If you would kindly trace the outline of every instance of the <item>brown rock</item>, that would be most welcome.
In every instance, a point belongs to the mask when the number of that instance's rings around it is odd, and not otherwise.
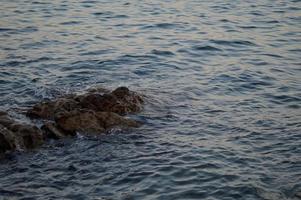
[[[120,87],[110,93],[102,93],[107,91],[103,89],[95,89],[90,91],[85,94],[81,95],[74,95],[52,101],[44,102],[36,104],[32,109],[28,110],[27,115],[33,118],[49,119],[53,119],[57,114],[63,112],[67,112],[79,109],[89,109],[95,111],[102,111],[113,112],[122,115],[129,113],[134,113],[140,111],[142,108],[143,100],[141,96],[125,87]]]
[[[28,116],[32,118],[52,119],[54,119],[55,114],[59,112],[70,111],[77,108],[78,106],[78,102],[70,98],[60,98],[54,101],[42,102],[35,105],[32,109],[28,110],[27,115]]]
[[[42,132],[35,126],[30,125],[21,123],[9,118],[9,116],[3,112],[0,113],[2,113],[0,117],[0,129],[1,145],[3,145],[1,152],[3,153],[3,152],[16,149],[16,148],[29,149],[35,148],[43,143]]]
[[[96,112],[95,114],[98,120],[98,121],[102,123],[104,128],[106,129],[110,129],[116,127],[121,127],[125,128],[130,127],[139,127],[140,125],[138,122],[131,119],[128,119],[121,116],[115,113],[111,112]]]
[[[92,109],[96,111],[102,111],[113,112],[122,115],[124,115],[128,113],[133,113],[141,111],[142,107],[143,101],[142,97],[126,88],[127,87],[120,87],[108,94],[100,95],[101,94],[90,93],[83,97],[80,102],[82,107],[85,108]]]
[[[58,126],[59,127],[65,131],[72,132],[76,132],[76,131],[80,132],[97,133],[104,132],[104,129],[103,124],[100,123],[96,117],[94,112],[93,111],[75,110],[74,111],[63,113],[60,114],[55,120]]]
[[[68,136],[75,135],[71,132],[65,131],[59,128],[55,123],[51,122],[46,122],[41,128],[41,129],[43,132],[44,139],[49,139],[47,138],[54,139],[60,139]]]
[[[135,113],[141,111],[142,109],[143,100],[141,96],[125,87],[119,87],[110,94],[114,95],[117,98],[120,104],[114,109],[118,110],[118,108],[122,107],[123,109],[120,114]],[[112,112],[114,112],[113,110]]]
[[[2,154],[8,151],[12,151],[13,150],[16,148],[15,139],[15,138],[12,132],[10,131],[4,126],[0,124],[0,154]]]
[[[8,113],[2,112],[2,114],[0,114],[0,124],[6,127],[8,127],[14,123],[14,120],[10,119],[8,115],[6,114]]]
[[[142,108],[143,100],[141,96],[125,87],[120,87],[111,92],[102,88],[95,88],[84,94],[78,95],[70,95],[50,101],[42,102],[37,104],[27,111],[27,116],[50,121],[44,122],[44,124],[41,128],[41,130],[35,126],[18,122],[10,118],[6,112],[0,111],[0,156],[7,152],[19,149],[30,149],[38,147],[43,143],[44,139],[51,138],[57,139],[74,135],[78,132],[89,134],[100,134],[112,128],[119,127],[123,128],[132,127],[138,127],[139,123],[133,120],[125,118],[119,115],[124,115],[128,113],[134,113],[140,111]]]
[[[97,134],[105,132],[108,129],[115,127],[136,127],[139,125],[136,121],[124,118],[115,113],[109,112],[96,112],[89,110],[77,110],[66,113],[61,113],[55,120],[58,126],[63,130],[70,132],[79,132],[91,134]]]
[[[43,143],[43,138],[41,130],[34,126],[26,124],[14,123],[16,124],[13,124],[9,127],[8,128],[14,135],[16,139],[16,143],[20,148],[25,149],[31,149],[35,148],[39,146]]]

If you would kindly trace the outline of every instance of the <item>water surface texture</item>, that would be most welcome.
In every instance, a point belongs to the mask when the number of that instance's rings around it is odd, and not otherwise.
[[[283,200],[300,198],[301,184],[301,42],[301,2],[297,0],[261,0],[255,1],[217,0],[126,0],[122,1],[100,0],[35,0],[0,0],[0,109],[7,110],[18,119],[27,120],[18,111],[44,99],[51,99],[58,95],[97,85],[112,88],[123,85],[145,94],[147,101],[144,111],[133,117],[144,122],[143,127],[125,131],[116,130],[96,138],[87,138],[80,135],[76,138],[48,142],[40,149],[32,152],[12,154],[10,158],[0,162],[0,199],[151,199],[174,200],[178,199],[235,200]]]

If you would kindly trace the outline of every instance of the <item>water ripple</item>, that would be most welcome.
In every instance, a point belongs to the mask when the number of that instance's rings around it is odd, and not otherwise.
[[[7,155],[5,159],[0,161],[0,199],[200,199],[217,200],[222,199],[265,200],[284,199],[298,200],[301,196],[300,171],[301,120],[300,109],[301,100],[300,71],[300,1],[255,2],[213,1],[136,1],[98,1],[90,0],[61,2],[57,0],[49,1],[13,1],[3,0],[0,9],[0,108],[23,122],[29,121],[19,112],[39,101],[54,98],[65,94],[84,90],[89,87],[97,85],[111,89],[124,85],[145,95],[146,101],[144,111],[132,117],[144,122],[143,126],[134,130],[113,130],[98,137],[79,136],[56,141],[48,141],[41,149],[28,152],[17,152]]]

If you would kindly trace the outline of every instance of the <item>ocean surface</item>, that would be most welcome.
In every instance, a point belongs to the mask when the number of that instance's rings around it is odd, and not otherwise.
[[[82,91],[94,85],[112,89],[123,85],[146,96],[145,109],[132,117],[145,123],[141,128],[126,130],[113,130],[98,137],[78,137],[48,142],[39,149],[33,151],[12,153],[7,159],[0,161],[0,199],[96,199],[109,200],[113,199],[180,200],[198,199],[213,200],[293,200],[301,198],[301,26],[301,0],[260,0],[256,1],[218,0],[70,0],[0,0],[0,110],[6,110],[17,119],[28,121],[20,112],[37,102],[69,93]]]

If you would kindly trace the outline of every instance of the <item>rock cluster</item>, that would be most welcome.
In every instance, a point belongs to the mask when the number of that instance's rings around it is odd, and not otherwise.
[[[0,111],[0,155],[18,149],[31,149],[40,145],[49,138],[57,139],[74,135],[78,132],[85,134],[100,134],[112,128],[117,127],[123,128],[130,127],[139,127],[139,122],[124,117],[126,114],[139,112],[142,108],[143,100],[141,96],[125,87],[120,87],[111,92],[100,88],[93,89],[84,94],[78,95],[70,95],[50,101],[38,103],[31,108],[26,113],[28,117],[42,120],[43,124],[40,129],[36,126],[18,122],[10,118],[7,113]]]

